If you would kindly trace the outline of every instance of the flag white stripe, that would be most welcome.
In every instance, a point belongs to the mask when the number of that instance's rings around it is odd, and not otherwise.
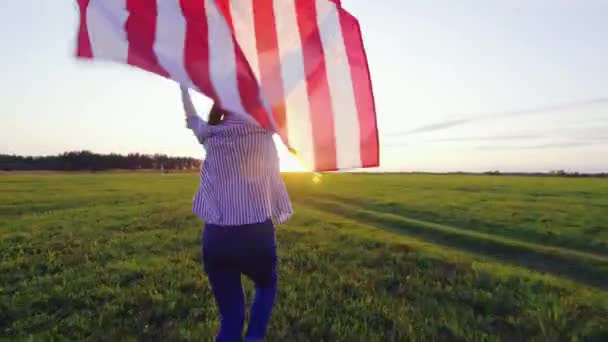
[[[338,12],[335,3],[325,0],[316,0],[317,20],[324,52],[329,86],[334,117],[337,163],[338,169],[357,167],[361,165],[360,140],[360,126],[353,88],[352,79]]]
[[[216,0],[204,0],[206,18],[182,14],[182,4],[191,4],[193,10],[203,3],[190,3],[183,0],[156,0],[158,12],[153,49],[160,68],[156,68],[152,60],[129,59],[131,53],[140,48],[148,49],[150,31],[139,37],[136,31],[131,38],[125,29],[128,18],[127,0],[90,0],[81,28],[89,37],[79,36],[79,55],[84,58],[113,61],[123,64],[131,63],[138,67],[152,70],[164,76],[166,70],[171,79],[196,89],[190,74],[192,65],[185,65],[189,57],[195,58],[190,63],[196,64],[196,58],[206,59],[205,52],[209,46],[209,70],[199,70],[202,82],[211,82],[207,95],[217,97],[227,111],[237,113],[252,121],[257,114],[253,105],[245,110],[243,99],[249,105],[254,96],[261,96],[247,80],[248,75],[239,75],[238,71],[250,67],[260,86],[261,70],[276,70],[275,52],[279,57],[282,88],[271,82],[270,89],[262,89],[261,102],[269,112],[269,102],[285,104],[287,140],[300,154],[301,158],[312,168],[318,162],[327,164],[318,168],[345,169],[362,166],[363,158],[366,166],[377,165],[377,144],[369,137],[361,137],[361,127],[366,132],[376,130],[375,113],[369,80],[368,70],[350,68],[349,57],[366,59],[359,40],[360,32],[350,24],[342,28],[342,14],[333,1],[315,0],[301,5],[295,0],[272,0],[278,51],[264,51],[260,53],[271,53],[273,58],[262,59],[256,45],[273,46],[273,35],[256,36],[256,15],[266,16],[270,13],[257,13],[257,0],[225,0],[230,8],[232,27],[220,11]],[[190,38],[187,28],[207,20],[208,37],[199,37],[200,42],[188,41],[192,48],[193,56],[186,56],[185,42]],[[313,72],[316,61],[324,61],[329,93],[325,91],[325,84],[308,84],[306,72]],[[301,24],[312,30],[319,28],[322,48],[319,52],[315,32],[310,36],[311,42],[302,42],[299,30]],[[316,18],[308,18],[301,23],[298,11],[305,11],[308,5],[316,6]],[[336,165],[333,160],[334,152],[322,148],[314,138],[320,138],[335,147]],[[236,44],[243,53],[246,61],[235,53]],[[151,59],[150,51],[144,50],[141,57]],[[315,82],[325,81],[325,75],[317,75]],[[311,104],[315,105],[321,113],[311,113]],[[146,23],[134,22],[138,31]],[[365,85],[353,84],[353,77],[363,83]],[[366,141],[365,149],[361,148],[362,138]],[[270,127],[277,131],[275,122],[271,122]],[[132,47],[127,38],[134,39]],[[324,129],[333,125],[334,131]],[[274,64],[260,66],[260,62]],[[282,99],[276,100],[277,95],[283,95]],[[318,151],[328,155],[315,155]],[[257,39],[270,39],[263,42]],[[239,89],[246,85],[247,89]]]
[[[154,50],[160,64],[169,74],[172,79],[193,89],[197,89],[188,75],[184,64],[185,60],[184,57],[186,33],[186,21],[181,10],[180,0],[157,0],[157,12],[156,35]]]
[[[258,58],[257,43],[255,32],[255,28],[253,4],[253,0],[230,0],[232,18],[236,39],[252,69],[253,72],[259,84],[260,82],[260,70]]]
[[[297,20],[295,1],[291,0],[273,0],[278,38],[279,53],[281,61],[281,70],[284,90],[287,125],[288,139],[293,148],[297,150],[301,158],[310,168],[314,168],[314,154],[312,128],[308,93],[300,35]]]
[[[251,118],[243,107],[238,86],[235,50],[230,29],[226,21],[220,12],[214,0],[205,0],[206,16],[207,16],[209,35],[208,39],[209,51],[209,64],[210,78],[216,93],[226,111],[242,115],[246,120]]]
[[[128,53],[128,43],[126,31],[124,29],[128,17],[128,13],[126,9],[126,0],[116,0],[112,1],[100,0],[91,0],[88,7],[87,14],[87,20],[89,36],[92,52],[94,57],[123,63],[127,63]]]

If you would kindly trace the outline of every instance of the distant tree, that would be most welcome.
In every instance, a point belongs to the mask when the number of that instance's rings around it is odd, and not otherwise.
[[[556,176],[566,176],[567,174],[568,173],[564,170],[554,170],[550,171],[550,174]]]
[[[200,165],[200,161],[194,158],[172,157],[165,155],[148,155],[137,153],[132,153],[125,156],[113,153],[105,155],[95,153],[88,151],[72,151],[53,156],[44,156],[40,157],[9,155],[0,154],[0,170],[9,171],[43,170],[66,171],[98,171],[114,169],[126,169],[130,170],[151,169],[160,169],[161,167],[166,170],[171,169],[194,169]]]

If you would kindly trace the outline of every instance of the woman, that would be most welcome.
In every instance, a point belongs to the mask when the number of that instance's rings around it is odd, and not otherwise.
[[[215,341],[240,341],[245,317],[245,302],[241,279],[243,273],[255,283],[256,291],[255,298],[250,309],[250,318],[245,341],[260,341],[264,338],[273,307],[277,289],[277,259],[274,223],[279,224],[285,222],[292,214],[292,208],[279,171],[279,159],[272,137],[273,133],[247,120],[221,110],[218,106],[214,104],[207,123],[197,115],[186,87],[181,86],[182,98],[188,126],[206,150],[206,157],[201,168],[200,187],[194,199],[193,212],[205,221],[202,245],[204,266],[219,310],[221,325]]]

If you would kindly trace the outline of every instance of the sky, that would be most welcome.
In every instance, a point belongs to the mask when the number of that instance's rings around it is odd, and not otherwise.
[[[376,100],[381,148],[381,171],[547,171],[560,169],[587,172],[608,171],[608,22],[608,0],[516,0],[502,1],[472,0],[342,0],[343,6],[360,20],[368,55]],[[75,61],[73,53],[77,22],[75,0],[20,0],[0,2],[0,154],[45,155],[84,149],[100,153],[119,152],[165,153],[172,155],[202,157],[203,149],[185,128],[178,89],[173,82],[121,65]],[[298,169],[297,163],[279,146],[284,169]],[[195,99],[200,112],[207,109],[211,102],[201,97]]]

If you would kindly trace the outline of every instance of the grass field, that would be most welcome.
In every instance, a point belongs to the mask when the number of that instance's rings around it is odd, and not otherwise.
[[[268,341],[581,341],[608,341],[608,180],[521,177],[405,175],[324,175],[318,184],[307,174],[288,174],[284,176],[297,212],[290,223],[278,229],[281,286]],[[211,340],[217,327],[216,309],[200,264],[201,222],[190,214],[190,204],[198,180],[196,174],[108,173],[104,174],[0,174],[0,338],[124,340]],[[250,299],[253,287],[247,282],[247,292]]]

